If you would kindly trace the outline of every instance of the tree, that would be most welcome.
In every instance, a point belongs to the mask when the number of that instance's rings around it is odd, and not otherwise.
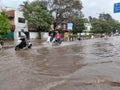
[[[82,18],[84,17],[79,16],[75,18],[74,21],[73,33],[82,33],[83,30],[85,30],[85,28],[84,24],[86,21],[87,20]]]
[[[97,33],[108,33],[115,32],[116,28],[120,33],[120,22],[119,22],[112,18],[110,14],[106,14],[102,13],[103,14],[100,14],[98,19],[96,18],[94,18],[90,17],[90,19],[92,26],[92,31],[90,32]]]
[[[107,21],[113,21],[113,20],[110,14],[107,14],[103,13],[99,15],[99,19]]]
[[[76,15],[80,15],[82,12],[81,13],[82,6],[82,2],[81,4],[80,0],[52,0],[52,4],[50,4],[50,12],[55,14],[55,20],[57,25],[61,23],[62,23],[63,20],[66,19],[69,21],[67,22],[73,22],[73,17],[76,13]]]
[[[102,28],[100,25],[100,24],[99,20],[94,20],[96,21],[92,21],[92,28],[91,32],[94,33],[101,33],[102,31],[101,32]]]
[[[33,27],[37,29],[39,31],[43,31],[41,30],[45,31],[50,29],[50,26],[52,22],[52,15],[48,12],[47,7],[45,4],[45,3],[46,2],[37,0],[32,2],[31,3],[27,1],[22,3],[24,4],[20,6],[22,7],[21,8],[24,13],[24,16],[27,21],[28,21],[28,25]]]
[[[2,11],[0,14],[0,36],[2,36],[8,34],[10,31],[10,26],[9,21],[7,15],[5,11]]]

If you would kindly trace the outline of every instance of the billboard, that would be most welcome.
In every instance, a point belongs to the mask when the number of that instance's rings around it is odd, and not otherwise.
[[[73,29],[73,23],[67,23],[67,30],[69,31]]]

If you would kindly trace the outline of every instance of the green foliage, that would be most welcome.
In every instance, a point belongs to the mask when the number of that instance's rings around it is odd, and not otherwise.
[[[55,19],[57,23],[57,25],[61,23],[62,23],[62,22],[65,18],[68,22],[72,22],[72,24],[74,20],[74,16],[77,15],[77,16],[81,14],[81,10],[83,7],[82,8],[82,3],[78,0],[53,0],[53,1],[50,7],[50,12],[55,14]]]
[[[82,34],[83,39],[89,39],[91,36],[91,34],[87,35],[88,34],[84,34],[83,36]]]
[[[119,32],[120,30],[120,23],[116,21],[108,14],[100,14],[99,19],[90,17],[91,25],[92,23],[92,28],[91,32],[94,33],[106,33],[115,32],[115,31],[117,28]]]
[[[99,19],[107,21],[113,21],[113,20],[110,14],[105,14],[103,13],[99,15]]]
[[[2,36],[8,34],[10,31],[10,26],[8,18],[5,12],[6,11],[2,11],[0,14],[0,36]]]
[[[21,4],[21,7],[24,13],[24,17],[28,20],[28,25],[31,25],[35,27],[33,28],[36,28],[38,30],[48,30],[49,29],[52,22],[52,15],[48,12],[47,7],[43,5],[43,1],[37,1],[39,0],[35,1],[34,1],[30,3],[28,2],[24,2],[22,6]]]
[[[73,33],[82,33],[83,30],[85,30],[85,28],[84,24],[85,20],[83,19],[81,18],[83,17],[79,18],[81,17],[77,17],[74,21],[74,24]]]
[[[96,22],[92,22],[92,28],[91,32],[94,33],[100,33],[102,29],[100,25],[100,22],[98,21],[94,21]]]
[[[72,34],[68,36],[71,38],[77,38],[78,37],[77,34]]]

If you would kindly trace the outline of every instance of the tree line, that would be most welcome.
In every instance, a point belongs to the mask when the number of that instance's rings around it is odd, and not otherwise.
[[[102,13],[98,15],[100,16],[97,18],[91,17],[90,15],[89,20],[89,21],[92,25],[92,29],[91,32],[94,33],[107,33],[108,34],[112,32],[115,33],[117,29],[119,33],[120,31],[120,22],[117,20],[113,19],[111,15],[107,13],[105,14],[106,13]]]

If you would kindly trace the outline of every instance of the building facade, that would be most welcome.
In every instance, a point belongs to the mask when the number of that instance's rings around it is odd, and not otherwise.
[[[25,30],[23,31],[25,32],[27,37],[29,38],[28,28],[27,21],[27,19],[26,21],[23,15],[23,12],[19,10],[8,10],[7,13],[10,24],[11,28],[10,27],[11,31],[15,32],[14,33],[14,38],[15,40],[20,38],[20,34],[21,30]]]

